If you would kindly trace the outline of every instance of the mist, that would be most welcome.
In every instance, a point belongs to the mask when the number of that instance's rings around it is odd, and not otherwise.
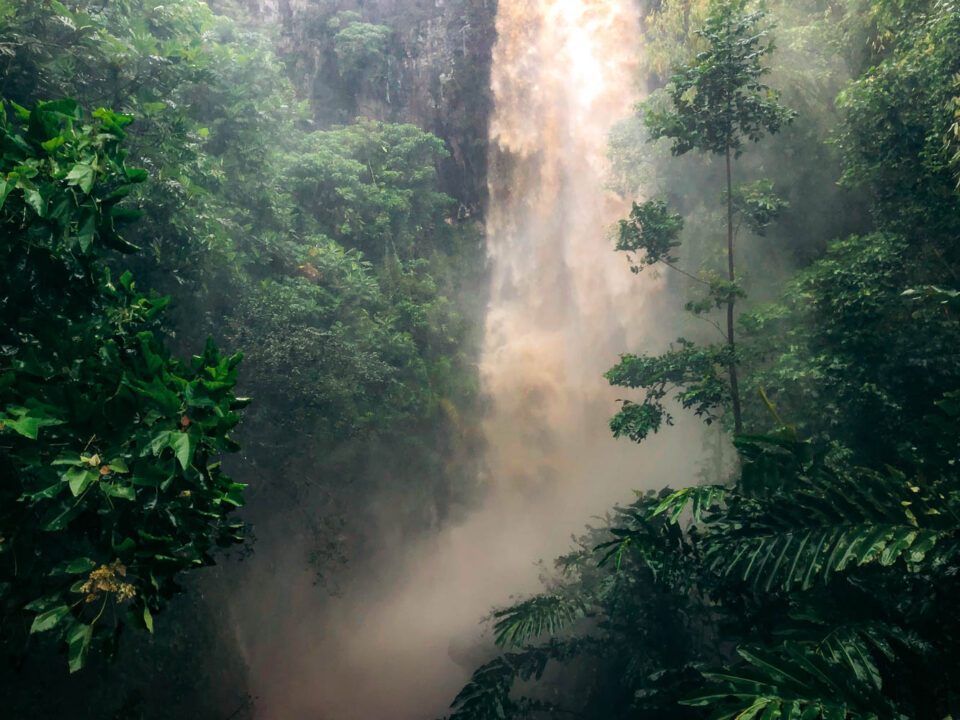
[[[637,278],[612,250],[611,227],[630,208],[627,200],[606,189],[608,131],[643,95],[637,81],[639,14],[630,1],[549,3],[500,0],[491,78],[494,107],[490,125],[489,202],[486,226],[491,286],[479,366],[482,390],[489,400],[482,428],[486,441],[478,501],[464,510],[465,518],[413,536],[396,531],[396,491],[373,492],[363,514],[374,521],[363,528],[374,551],[355,568],[336,597],[326,596],[300,561],[306,549],[281,519],[258,529],[258,542],[251,568],[229,603],[229,617],[246,661],[258,719],[425,720],[440,716],[476,666],[494,653],[485,618],[492,609],[541,589],[542,565],[571,547],[571,538],[616,503],[630,503],[634,491],[661,487],[695,470],[700,433],[684,425],[640,448],[612,438],[606,425],[619,397],[601,376],[625,348],[658,345],[665,303],[663,281],[654,277]]]

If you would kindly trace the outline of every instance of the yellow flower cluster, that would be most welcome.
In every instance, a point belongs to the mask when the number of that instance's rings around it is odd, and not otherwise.
[[[116,594],[117,603],[132,599],[136,594],[135,585],[121,580],[127,575],[127,569],[117,558],[109,566],[103,565],[91,572],[89,578],[78,590],[86,596],[86,602],[92,602],[99,598],[102,593],[112,593]]]

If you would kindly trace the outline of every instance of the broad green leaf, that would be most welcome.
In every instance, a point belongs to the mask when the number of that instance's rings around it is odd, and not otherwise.
[[[197,437],[195,433],[191,431],[187,432],[177,432],[169,433],[169,446],[173,449],[182,468],[186,471],[191,465],[193,455],[197,442]]]
[[[96,235],[96,216],[92,213],[87,213],[78,224],[76,234],[81,251],[87,253],[93,245]]]
[[[246,486],[245,484],[237,483],[231,483],[228,488],[223,498],[223,500],[237,507],[242,507],[244,503],[243,493]]]
[[[81,669],[85,663],[87,653],[92,635],[93,626],[82,623],[77,623],[71,629],[66,638],[68,646],[68,660],[69,668],[71,673],[75,672]]]
[[[64,144],[65,140],[62,134],[56,137],[42,143],[41,144],[44,149],[48,151],[52,151]]]
[[[22,497],[34,500],[43,499],[51,499],[57,496],[64,488],[64,484],[61,478],[58,477],[55,481],[45,487],[42,487],[38,490],[30,490],[23,493]]]
[[[124,459],[120,458],[116,458],[108,464],[108,468],[113,472],[122,474],[129,473],[129,469]]]
[[[80,109],[76,101],[68,98],[61,99],[43,102],[39,103],[37,107],[40,112],[53,113],[64,115],[74,120],[79,120],[81,116]]]
[[[8,407],[5,415],[0,415],[0,426],[8,426],[25,437],[34,440],[38,439],[39,428],[65,424],[63,420],[47,416],[43,408]]]
[[[150,442],[149,447],[154,456],[158,456],[167,448],[171,446],[171,436],[174,432],[169,430],[164,430],[153,437]]]
[[[63,602],[60,593],[56,592],[36,599],[24,606],[25,609],[36,612],[41,612],[49,609]]]
[[[136,549],[136,543],[132,538],[128,537],[118,543],[112,543],[111,545],[114,552],[119,556],[126,556],[131,553]]]
[[[96,175],[96,171],[94,167],[86,163],[76,163],[65,178],[69,184],[78,186],[84,193],[89,193],[94,185]]]
[[[19,418],[14,418],[8,417],[1,420],[2,425],[9,427],[25,437],[34,440],[38,439],[38,433],[40,426],[40,422],[38,418],[24,416]]]
[[[64,604],[43,612],[33,619],[30,629],[30,633],[44,632],[56,626],[69,612],[69,607]]]
[[[90,485],[98,479],[98,472],[90,468],[73,467],[65,471],[61,477],[67,482],[74,497],[78,496],[86,490]]]
[[[130,486],[103,482],[100,485],[101,490],[107,495],[113,497],[129,500],[136,500],[136,492],[134,488]]]

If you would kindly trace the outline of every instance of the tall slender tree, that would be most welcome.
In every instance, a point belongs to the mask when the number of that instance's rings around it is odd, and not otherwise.
[[[644,121],[653,139],[668,138],[672,140],[671,153],[677,157],[693,150],[722,155],[725,161],[727,261],[727,285],[722,288],[726,310],[726,339],[729,350],[728,369],[735,433],[743,429],[736,364],[734,318],[735,302],[739,291],[736,285],[734,229],[735,199],[732,162],[741,155],[745,140],[757,142],[767,133],[773,134],[794,117],[794,112],[780,103],[780,93],[764,84],[763,79],[769,70],[761,64],[762,57],[775,49],[759,25],[766,14],[761,10],[747,11],[747,0],[716,0],[704,24],[697,34],[709,44],[691,64],[678,66],[666,89],[672,108],[648,109]]]

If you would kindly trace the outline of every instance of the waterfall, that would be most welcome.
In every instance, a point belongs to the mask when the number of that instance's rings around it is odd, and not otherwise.
[[[487,227],[492,282],[480,368],[482,385],[492,407],[483,426],[489,445],[483,502],[462,522],[405,548],[385,547],[381,567],[365,583],[324,608],[316,623],[283,648],[290,656],[262,669],[267,719],[384,720],[429,720],[447,713],[447,705],[477,666],[491,656],[492,643],[479,624],[492,607],[540,589],[538,559],[548,560],[570,549],[570,535],[618,502],[630,502],[632,489],[668,483],[659,438],[641,448],[612,438],[607,425],[618,395],[601,377],[623,351],[638,348],[651,331],[651,304],[658,294],[656,278],[632,276],[623,257],[614,252],[610,228],[630,210],[628,202],[605,189],[607,140],[612,124],[628,115],[637,99],[636,72],[641,45],[638,8],[629,0],[499,0],[491,82],[495,105],[490,132],[490,196]]]
[[[630,208],[605,189],[607,137],[613,123],[627,115],[638,98],[635,87],[640,38],[637,9],[630,0],[500,0],[492,72],[495,109],[491,125],[490,202],[487,232],[493,276],[482,363],[483,386],[493,399],[494,410],[485,430],[491,446],[490,465],[494,483],[522,484],[548,493],[565,493],[584,478],[610,476],[603,469],[623,458],[625,450],[612,444],[606,422],[616,406],[601,374],[629,347],[634,347],[642,326],[647,283],[639,283],[613,251],[608,228]]]

